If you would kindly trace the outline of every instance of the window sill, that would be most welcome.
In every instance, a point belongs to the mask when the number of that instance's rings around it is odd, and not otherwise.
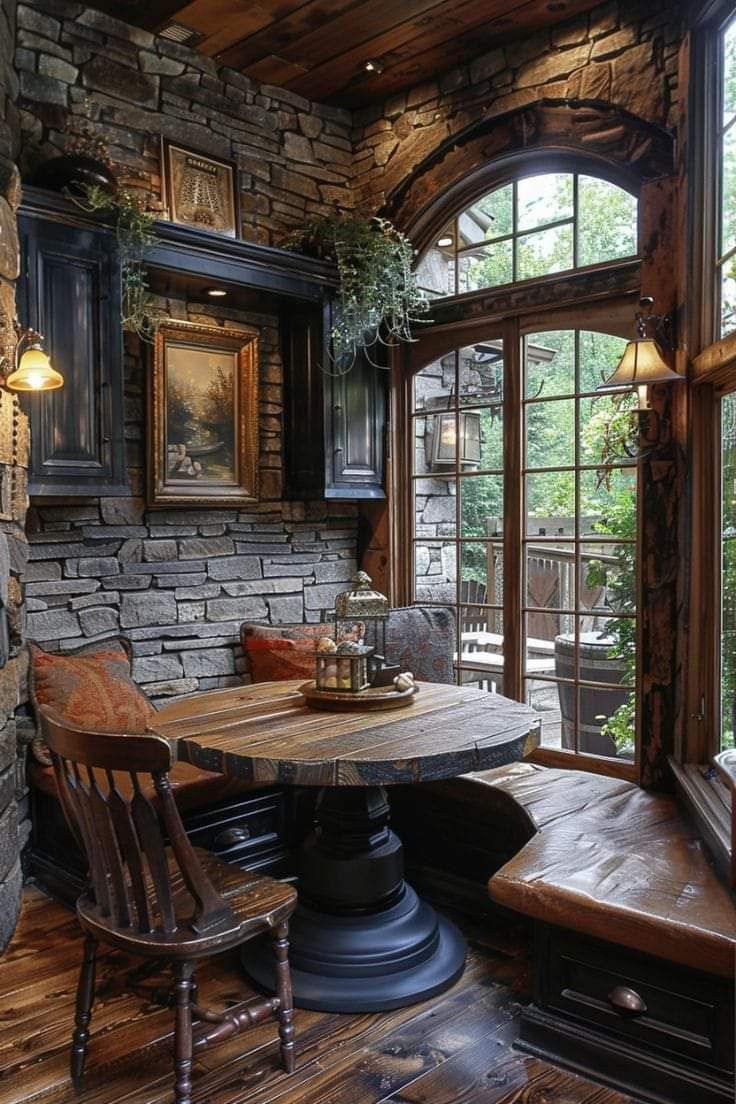
[[[676,782],[678,792],[695,821],[697,826],[712,854],[719,872],[730,884],[732,880],[731,792],[714,767],[703,764],[686,763],[682,764],[670,756],[669,762]]]

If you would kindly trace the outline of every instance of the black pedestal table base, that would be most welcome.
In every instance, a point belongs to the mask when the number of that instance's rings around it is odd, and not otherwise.
[[[336,787],[322,790],[317,804],[317,828],[301,848],[300,903],[290,923],[292,977],[296,1007],[337,1012],[383,1011],[421,1001],[450,986],[463,972],[466,950],[465,941],[456,927],[419,898],[403,879],[403,850],[399,838],[388,828],[389,804],[382,787]],[[266,989],[274,989],[274,962],[266,944],[255,941],[244,946],[241,959],[248,975]]]

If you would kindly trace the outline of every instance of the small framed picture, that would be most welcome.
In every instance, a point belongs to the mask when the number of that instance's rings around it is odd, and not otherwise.
[[[167,139],[162,139],[162,165],[163,199],[170,221],[234,237],[240,234],[238,191],[238,168],[235,162],[214,157],[180,145]]]
[[[153,346],[148,434],[149,502],[150,506],[195,505],[244,505],[258,498],[258,332],[253,329],[233,329],[170,321],[160,326]]]

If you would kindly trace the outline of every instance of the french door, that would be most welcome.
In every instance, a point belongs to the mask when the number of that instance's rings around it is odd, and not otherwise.
[[[466,328],[454,338],[435,333],[416,343],[405,373],[399,415],[408,429],[399,445],[406,473],[401,521],[405,594],[412,604],[445,606],[453,610],[457,630],[456,675],[459,682],[528,702],[540,714],[542,747],[556,757],[577,754],[630,767],[636,754],[637,712],[637,466],[622,433],[633,396],[597,393],[598,384],[616,365],[626,343],[619,335],[630,320],[608,319],[609,332],[513,320],[493,326]]]

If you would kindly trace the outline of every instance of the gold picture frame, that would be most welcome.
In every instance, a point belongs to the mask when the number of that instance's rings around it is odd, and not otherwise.
[[[237,163],[226,158],[219,158],[166,139],[162,139],[161,155],[163,199],[169,221],[236,238],[240,236],[240,219]]]
[[[259,335],[255,328],[238,329],[170,321],[159,326],[152,351],[148,429],[148,501],[150,506],[238,506],[258,501],[258,391]]]

